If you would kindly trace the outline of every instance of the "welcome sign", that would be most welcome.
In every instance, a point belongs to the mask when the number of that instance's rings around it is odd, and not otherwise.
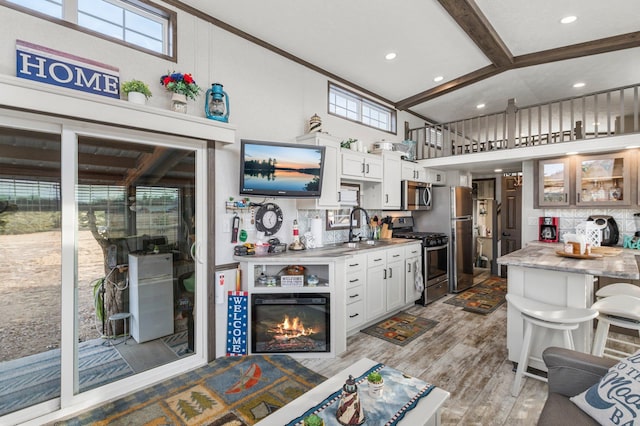
[[[120,98],[119,70],[117,68],[94,61],[20,40],[16,40],[16,76],[22,78],[67,88],[114,98]]]
[[[228,296],[227,338],[227,356],[239,356],[247,354],[247,339],[248,317],[248,292],[240,291],[229,291]]]

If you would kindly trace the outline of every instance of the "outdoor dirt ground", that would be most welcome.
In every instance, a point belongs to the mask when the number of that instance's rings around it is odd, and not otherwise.
[[[50,231],[17,235],[0,235],[0,362],[18,358],[60,347],[61,301],[61,236],[59,231]],[[101,332],[97,331],[94,316],[92,281],[104,275],[102,250],[89,231],[80,231],[79,236],[78,268],[79,328],[79,342],[101,337]]]

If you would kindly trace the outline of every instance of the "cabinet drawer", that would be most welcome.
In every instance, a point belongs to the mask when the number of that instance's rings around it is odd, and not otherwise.
[[[406,258],[410,258],[418,256],[421,256],[422,252],[422,246],[420,245],[412,245],[410,246],[405,248],[404,254]]]
[[[347,311],[346,326],[347,330],[351,330],[356,328],[363,324],[364,320],[364,301],[359,301],[352,304],[347,305],[346,313]]]
[[[347,259],[345,263],[347,268],[346,270],[347,274],[352,274],[361,273],[365,271],[366,255],[362,254],[352,256],[354,257]]]
[[[365,277],[364,273],[349,273],[348,275],[347,273],[346,284],[346,288],[349,289],[354,288],[352,287],[360,286],[364,284],[364,277]]]
[[[351,304],[358,301],[362,301],[363,297],[364,287],[361,285],[348,289],[346,293],[346,302],[347,304]]]
[[[388,263],[394,262],[395,261],[404,259],[405,247],[397,247],[395,248],[391,248],[386,251],[387,255],[386,259]]]
[[[380,265],[385,265],[386,263],[387,257],[386,252],[385,250],[381,250],[374,253],[369,254],[367,257],[367,266],[369,269]]]

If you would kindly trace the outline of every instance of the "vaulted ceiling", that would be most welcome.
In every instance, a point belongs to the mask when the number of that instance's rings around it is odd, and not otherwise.
[[[316,2],[295,0],[246,1],[197,0],[167,1],[208,19],[213,23],[326,75],[335,81],[347,83],[396,107],[437,122],[444,122],[505,110],[508,98],[515,98],[518,105],[525,106],[637,83],[640,66],[640,2],[633,0],[428,0],[405,0],[393,2],[377,0],[328,0]],[[561,24],[560,20],[570,14],[578,18],[572,24]],[[395,51],[397,58],[387,61],[384,55]],[[581,89],[572,88],[575,82],[586,83]],[[486,104],[480,112],[475,107],[479,104]],[[445,77],[439,82],[433,81],[436,76]]]

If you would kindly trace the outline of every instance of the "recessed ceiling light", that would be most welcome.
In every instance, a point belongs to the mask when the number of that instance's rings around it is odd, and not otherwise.
[[[390,52],[385,55],[385,59],[388,60],[392,60],[396,58],[397,54],[394,52]]]
[[[577,17],[575,16],[567,16],[563,18],[559,21],[563,24],[567,24],[575,22],[577,19]]]
[[[479,104],[475,107],[478,109],[481,109],[485,107],[485,104],[483,103]]]
[[[494,169],[494,172],[496,173],[500,173],[504,170],[500,169]]]
[[[442,76],[437,76],[433,79],[435,83],[436,82],[439,82],[443,80],[445,78]]]
[[[629,149],[635,149],[639,147],[640,146],[635,145],[631,145],[624,148]]]
[[[576,82],[578,83],[573,84],[573,88],[581,88],[585,86],[586,84],[583,82]]]
[[[575,155],[579,153],[576,151],[570,151],[572,152],[567,152],[566,155]]]

